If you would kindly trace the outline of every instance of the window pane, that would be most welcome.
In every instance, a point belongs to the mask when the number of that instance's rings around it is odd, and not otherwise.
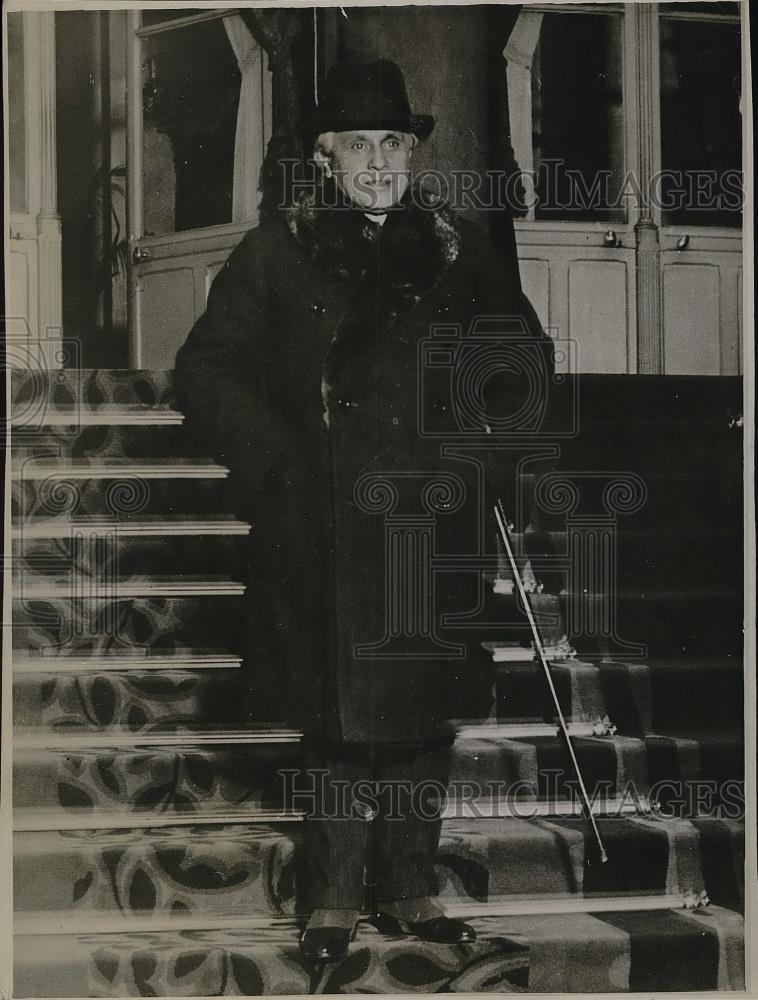
[[[190,8],[183,7],[165,8],[157,10],[142,9],[141,18],[142,25],[146,27],[164,23],[171,20],[179,19],[206,13],[206,11]]]
[[[739,171],[741,167],[740,66],[740,29],[738,23],[694,21],[661,17],[661,133],[663,222],[670,224],[741,226]]]
[[[9,191],[10,211],[24,213],[28,211],[26,195],[26,137],[23,14],[19,12],[9,13],[7,14],[8,66],[8,108],[10,177]]]
[[[660,11],[664,16],[677,15],[691,13],[702,14],[710,16],[720,15],[739,17],[739,2],[720,2],[720,0],[706,0],[706,2],[682,2],[682,0],[674,0],[674,2],[661,4]]]
[[[146,236],[206,227],[231,222],[234,145],[241,76],[221,19],[213,21],[145,37],[143,53],[143,86],[144,226]]]
[[[548,13],[543,16],[539,42],[532,67],[532,95],[534,166],[537,173],[537,193],[539,200],[535,213],[537,219],[559,219],[624,221],[624,208],[613,205],[623,185],[624,163],[623,99],[621,75],[622,59],[621,16],[583,13]]]

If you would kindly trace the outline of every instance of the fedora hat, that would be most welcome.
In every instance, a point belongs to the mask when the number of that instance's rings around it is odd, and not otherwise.
[[[389,60],[379,59],[369,62],[354,57],[337,63],[330,70],[324,83],[319,104],[310,117],[309,131],[315,136],[323,132],[355,131],[361,129],[384,129],[412,133],[422,140],[430,135],[434,126],[434,118],[427,114],[412,114],[403,75],[398,65]]]

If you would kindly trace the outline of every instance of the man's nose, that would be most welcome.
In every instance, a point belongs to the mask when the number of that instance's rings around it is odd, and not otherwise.
[[[371,148],[368,163],[368,168],[371,170],[383,170],[387,165],[386,158],[380,144]]]

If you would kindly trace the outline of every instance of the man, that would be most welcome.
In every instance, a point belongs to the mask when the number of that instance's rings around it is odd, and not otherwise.
[[[283,721],[305,730],[304,763],[311,778],[313,815],[305,824],[311,917],[300,942],[306,956],[327,961],[344,955],[370,888],[369,906],[380,929],[458,944],[474,940],[474,929],[447,917],[435,901],[434,862],[441,824],[433,790],[446,787],[452,733],[448,724],[452,672],[443,654],[381,645],[395,593],[388,583],[383,520],[375,515],[387,498],[382,473],[396,473],[403,482],[440,470],[439,445],[431,445],[418,431],[419,343],[437,322],[467,325],[478,315],[516,317],[540,344],[544,337],[531,307],[520,292],[516,264],[496,260],[482,230],[457,218],[445,204],[410,185],[413,148],[433,131],[433,118],[411,113],[401,72],[394,63],[383,61],[341,63],[329,74],[313,124],[314,158],[322,172],[320,184],[293,197],[279,215],[245,236],[214,283],[205,312],[176,358],[176,388],[189,425],[211,455],[230,466],[243,512],[252,520],[248,668],[251,679],[251,722]],[[340,781],[350,790],[368,778],[380,791],[376,808],[355,809],[355,796],[339,797]],[[405,805],[401,820],[393,819],[381,794],[399,783],[422,793]]]

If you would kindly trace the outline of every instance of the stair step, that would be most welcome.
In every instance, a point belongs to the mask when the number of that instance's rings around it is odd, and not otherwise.
[[[205,720],[183,722],[179,727],[169,723],[142,730],[112,723],[95,725],[88,730],[81,721],[68,728],[57,723],[54,728],[25,726],[19,729],[14,738],[14,747],[20,751],[34,749],[88,751],[95,749],[136,749],[146,747],[181,747],[186,749],[227,744],[243,745],[265,743],[300,742],[302,738],[301,730],[271,726],[254,729],[227,728],[210,724]],[[557,738],[561,730],[557,724],[537,723],[463,725],[456,732],[456,746],[478,741],[504,741],[545,737]],[[568,723],[567,728],[571,738],[594,736],[595,725],[582,723],[574,724]]]
[[[60,915],[74,910],[83,916],[146,917],[175,916],[177,911],[200,918],[307,913],[298,886],[302,870],[303,830],[298,820],[286,823],[218,826],[34,832],[16,839],[14,850],[15,912]],[[510,817],[444,821],[436,865],[441,901],[449,905],[521,907],[521,912],[537,912],[564,907],[571,900],[580,910],[622,896],[639,898],[639,906],[653,906],[652,896],[674,906],[673,898],[707,892],[713,902],[739,908],[745,895],[743,885],[731,885],[744,859],[744,827],[734,823],[726,851],[722,837],[709,835],[712,827],[724,828],[723,821],[662,821],[656,818],[598,818],[598,825],[609,853],[609,862],[598,865],[592,830],[582,817],[552,817],[526,820]],[[733,869],[729,886],[705,880],[716,864]]]
[[[284,771],[299,768],[299,745],[293,730],[199,732],[190,728],[177,733],[52,732],[21,732],[14,759],[14,800],[17,809],[43,810],[60,807],[73,812],[113,812],[121,809],[125,816],[151,807],[192,814],[236,804],[280,810],[287,808],[292,795],[303,796],[301,778],[286,779]],[[703,733],[699,740],[669,736],[623,737],[576,737],[572,741],[590,799],[629,797],[634,807],[637,798],[655,791],[659,803],[677,817],[712,815],[715,809],[728,810],[726,816],[740,817],[744,808],[744,746],[738,733]],[[579,804],[575,772],[562,738],[555,736],[525,736],[513,739],[483,735],[454,743],[448,792],[456,803],[469,802],[475,812],[486,799],[499,798],[517,815],[526,816],[534,800],[549,802],[552,810],[560,799]],[[697,791],[713,786],[705,797]]]
[[[11,414],[11,428],[22,430],[51,427],[83,428],[93,426],[127,425],[168,426],[183,425],[184,415],[177,409],[164,405],[153,405],[138,403],[118,403],[106,402],[100,405],[76,403],[40,406],[38,413],[33,413],[28,404],[18,405]]]
[[[83,752],[94,750],[182,748],[188,750],[199,748],[231,745],[238,746],[265,744],[299,743],[303,738],[300,730],[270,728],[258,730],[248,730],[200,729],[195,727],[184,731],[161,731],[133,732],[110,729],[99,732],[59,732],[22,730],[14,737],[14,745],[17,751],[36,750]]]
[[[178,931],[77,933],[69,926],[49,935],[21,934],[15,938],[15,990],[19,996],[207,995],[296,995],[317,992],[409,993],[497,991],[501,992],[602,993],[744,988],[744,925],[740,915],[714,905],[704,910],[657,910],[482,916],[472,918],[479,939],[471,945],[440,945],[382,935],[362,922],[346,959],[316,971],[297,951],[298,925],[284,920],[263,927],[241,922],[235,927],[199,929],[191,933]]]
[[[13,658],[13,673],[34,674],[51,672],[55,674],[67,673],[125,671],[176,671],[197,669],[208,670],[223,670],[239,668],[242,662],[239,656],[222,651],[204,652],[189,650],[175,650],[162,655],[153,655],[115,652],[111,655],[69,656],[25,656],[17,651]]]
[[[61,519],[35,519],[13,524],[12,535],[14,539],[30,540],[43,539],[69,539],[75,537],[97,537],[115,532],[122,538],[154,538],[198,536],[248,536],[252,526],[247,522],[228,516],[211,517],[200,519],[170,518],[157,516],[143,519],[118,518],[102,516]]]
[[[33,459],[12,463],[11,474],[14,479],[26,481],[55,478],[66,479],[194,479],[226,479],[229,473],[227,468],[209,459],[189,458],[159,459],[128,459],[121,457],[101,457],[92,459],[84,458],[67,459],[63,458]]]
[[[113,601],[134,597],[149,597],[242,596],[247,588],[244,583],[224,577],[211,578],[171,577],[136,577],[117,579],[99,579],[83,574],[77,575],[43,576],[26,573],[14,579],[13,598],[27,600],[51,599]]]
[[[61,812],[58,807],[30,807],[17,811],[14,817],[14,830],[18,832],[54,831],[135,830],[171,827],[216,827],[242,824],[297,823],[304,819],[303,810],[257,806],[242,802],[234,806],[205,805],[202,812],[176,812],[132,813],[99,809],[95,815],[87,810]],[[474,801],[467,797],[459,799],[449,795],[441,815],[445,821],[461,820],[481,822],[488,819],[521,821],[557,817],[579,817],[583,815],[582,804],[574,800],[548,800],[512,801],[482,797]],[[634,798],[628,795],[623,798],[610,798],[592,801],[592,815],[614,818],[652,815],[650,800],[644,795]]]
[[[233,804],[206,807],[203,812],[135,812],[98,810],[96,814],[84,810],[61,812],[59,808],[31,807],[16,811],[13,823],[14,832],[28,834],[34,833],[71,834],[86,832],[88,836],[106,831],[146,831],[155,829],[222,828],[241,825],[254,826],[264,826],[270,824],[282,824],[288,826],[302,822],[304,818],[302,810],[268,808],[248,803]]]
[[[23,912],[15,917],[16,932],[19,936],[36,935],[42,937],[61,934],[100,934],[178,931],[199,931],[217,929],[241,930],[257,923],[260,928],[281,925],[282,919],[260,917],[251,919],[242,915],[214,915],[211,921],[207,915],[179,913],[162,915],[146,915],[134,911],[131,915],[90,913],[73,914],[69,913],[52,914],[44,912]],[[669,895],[650,895],[630,896],[546,898],[518,898],[488,904],[462,903],[445,906],[448,915],[473,920],[484,917],[510,917],[523,915],[667,911],[686,908],[682,897]]]

